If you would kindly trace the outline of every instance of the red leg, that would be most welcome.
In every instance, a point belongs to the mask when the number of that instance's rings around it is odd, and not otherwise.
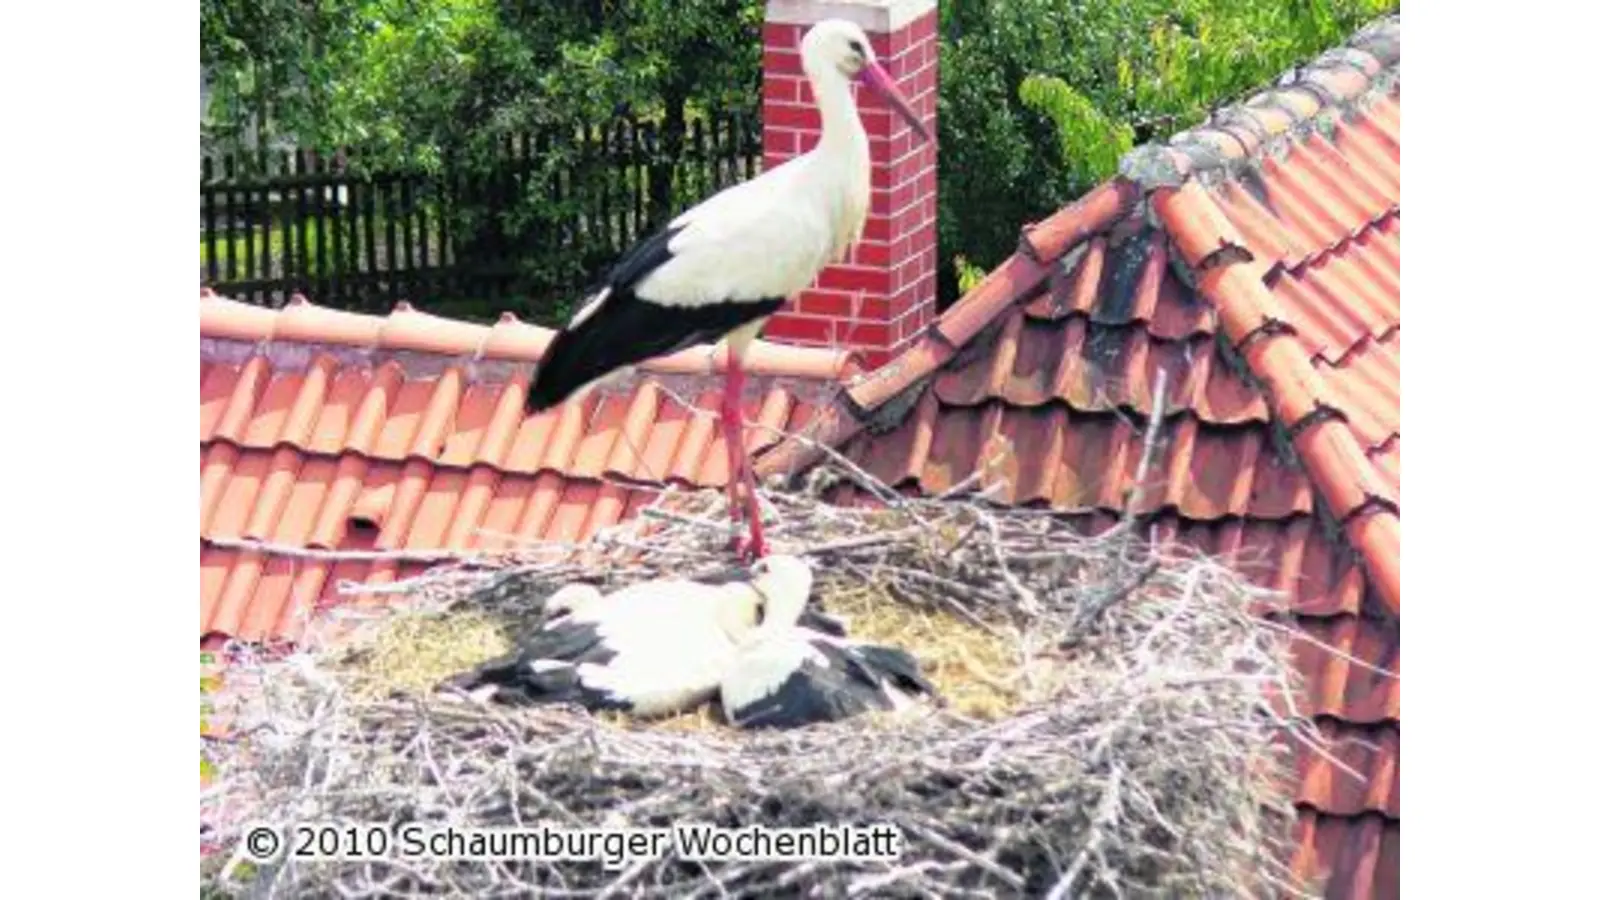
[[[746,510],[749,526],[749,541],[746,548],[751,558],[758,559],[765,556],[768,551],[764,538],[757,492],[757,487],[752,468],[741,451],[743,479],[746,490]]]
[[[745,503],[744,512],[749,524],[749,536],[747,541],[734,539],[733,550],[749,558],[761,558],[767,552],[762,529],[755,480],[744,445],[744,425],[742,413],[744,374],[738,358],[730,351],[722,414],[729,459],[729,487],[730,507],[736,522],[739,514],[737,499],[737,485],[741,483],[745,489]]]
[[[738,416],[737,401],[733,400],[737,395],[733,392],[732,385],[735,380],[730,373],[729,383],[725,388],[721,411],[722,424],[726,448],[728,471],[726,489],[728,501],[728,513],[736,524],[742,511],[739,500],[740,470],[742,460],[740,452],[741,446],[735,439],[734,423]]]

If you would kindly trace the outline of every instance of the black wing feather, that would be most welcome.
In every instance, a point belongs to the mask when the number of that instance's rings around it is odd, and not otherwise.
[[[856,644],[850,649],[860,661],[875,672],[886,676],[898,688],[914,693],[935,697],[939,696],[937,688],[921,673],[920,666],[912,655],[901,649],[882,645]]]
[[[447,679],[441,686],[469,693],[492,684],[496,689],[492,697],[500,702],[516,705],[574,703],[593,710],[627,710],[630,705],[606,693],[592,690],[580,681],[577,668],[580,664],[604,665],[616,657],[616,653],[600,641],[597,628],[593,623],[562,621],[552,623],[534,634],[516,650],[481,664],[470,671]],[[540,672],[534,669],[535,662],[559,663]]]
[[[793,728],[821,722],[842,720],[873,710],[888,711],[893,707],[882,693],[872,672],[865,670],[849,651],[828,642],[812,641],[813,647],[828,661],[826,666],[808,660],[770,693],[736,712],[738,724],[746,728]]]
[[[536,413],[559,404],[586,385],[621,368],[701,344],[715,342],[735,328],[776,311],[784,299],[736,299],[694,307],[670,307],[640,298],[633,292],[640,281],[673,258],[669,243],[685,226],[665,228],[634,246],[614,265],[604,281],[590,296],[609,288],[599,310],[576,326],[558,332],[541,360],[525,404],[527,412]]]

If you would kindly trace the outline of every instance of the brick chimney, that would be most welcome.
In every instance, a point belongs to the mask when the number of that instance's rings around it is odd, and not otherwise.
[[[871,368],[878,368],[917,336],[934,319],[936,302],[936,254],[937,158],[935,142],[922,142],[885,102],[857,85],[855,94],[869,139],[872,162],[872,201],[862,240],[846,260],[823,271],[815,284],[768,321],[764,338],[805,345],[847,347],[857,350]],[[763,165],[771,167],[815,147],[821,124],[799,56],[799,44],[808,27],[825,18],[843,18],[857,22],[870,37],[878,59],[901,86],[914,109],[935,136],[938,71],[938,0],[767,0],[763,36]]]

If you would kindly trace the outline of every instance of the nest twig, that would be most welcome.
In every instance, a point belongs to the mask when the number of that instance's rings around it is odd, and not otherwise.
[[[1216,560],[1135,541],[1128,527],[1095,538],[1078,533],[1063,516],[991,508],[979,498],[902,499],[889,508],[838,508],[819,500],[820,474],[801,491],[765,491],[775,551],[808,553],[822,598],[871,585],[900,604],[974,621],[1015,648],[1015,678],[1027,685],[1014,711],[997,721],[979,721],[951,708],[774,733],[710,729],[686,733],[559,708],[505,709],[428,693],[376,695],[353,690],[335,647],[314,648],[288,660],[240,660],[229,674],[235,738],[210,748],[218,774],[203,798],[203,816],[218,843],[232,851],[246,822],[480,826],[670,828],[690,821],[729,827],[888,823],[903,837],[898,859],[693,860],[671,850],[604,866],[598,861],[402,858],[332,861],[277,860],[251,869],[239,852],[203,864],[216,889],[281,896],[665,897],[740,896],[1254,896],[1298,891],[1286,867],[1288,744],[1319,739],[1282,708],[1297,690],[1286,634],[1260,619],[1261,607],[1275,601]],[[721,492],[666,493],[653,510],[582,548],[514,554],[493,567],[445,567],[409,584],[409,595],[436,612],[492,609],[513,618],[576,577],[613,587],[643,578],[708,572],[728,564]]]

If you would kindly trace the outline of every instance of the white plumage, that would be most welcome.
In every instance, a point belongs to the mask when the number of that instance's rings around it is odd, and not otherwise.
[[[815,148],[752,179],[722,191],[673,219],[663,230],[632,247],[588,295],[581,308],[544,353],[525,403],[529,413],[548,409],[607,377],[638,363],[699,344],[726,341],[729,351],[722,417],[728,446],[730,504],[737,517],[736,489],[742,482],[751,538],[744,549],[758,557],[765,554],[753,477],[744,456],[740,404],[743,383],[742,356],[765,322],[790,297],[809,286],[828,262],[841,260],[862,234],[871,199],[869,143],[850,89],[855,79],[886,98],[924,139],[929,136],[893,80],[878,62],[866,34],[852,22],[828,19],[809,30],[801,44],[801,58],[822,118],[822,134]]]
[[[546,601],[547,618],[530,638],[515,651],[445,683],[467,693],[515,703],[576,703],[595,710],[614,709],[645,717],[667,715],[694,707],[713,698],[740,645],[771,625],[792,623],[799,617],[811,589],[811,570],[802,560],[786,556],[774,556],[756,562],[748,576],[702,580],[670,579],[639,583],[605,596],[590,586],[566,588]]]

